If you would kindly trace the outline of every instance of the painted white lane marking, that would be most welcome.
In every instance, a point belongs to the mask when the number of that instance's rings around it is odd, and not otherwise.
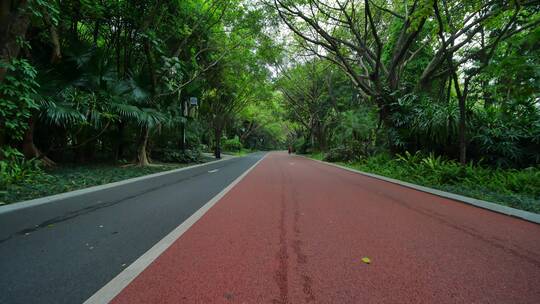
[[[221,162],[231,159],[236,157],[228,157],[217,160],[215,160],[204,163],[166,171],[156,173],[119,181],[107,184],[95,186],[49,196],[20,202],[7,205],[0,205],[0,214],[12,212],[20,210],[54,202],[61,200],[99,191],[144,180],[188,170]]]
[[[214,173],[220,171],[218,169],[215,169],[208,171],[208,173]]]
[[[99,304],[108,303],[112,300],[156,259],[179,238],[209,210],[265,158],[269,154],[265,154],[264,156],[208,202],[176,228],[152,247],[140,257],[88,299],[83,304]]]

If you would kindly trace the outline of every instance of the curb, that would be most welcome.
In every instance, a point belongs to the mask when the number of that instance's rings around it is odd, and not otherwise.
[[[439,190],[406,182],[399,180],[361,171],[340,165],[307,157],[302,155],[296,155],[304,158],[321,163],[326,165],[335,167],[352,172],[381,180],[434,195],[463,203],[502,214],[517,218],[540,225],[540,214],[530,212],[521,210],[487,201],[481,200],[460,195]]]
[[[58,201],[59,200],[70,198],[86,194],[112,188],[144,180],[166,175],[172,174],[190,169],[217,163],[232,159],[237,157],[233,156],[203,163],[170,170],[141,176],[105,184],[90,187],[43,197],[25,201],[17,202],[6,205],[0,206],[0,215],[3,214],[19,210],[33,207]]]

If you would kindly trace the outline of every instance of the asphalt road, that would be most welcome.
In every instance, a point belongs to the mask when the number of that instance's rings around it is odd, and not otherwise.
[[[172,230],[180,224],[262,157],[262,153],[206,165],[172,174],[58,201],[53,203],[7,213],[0,213],[0,303],[81,303],[103,286]]]
[[[252,170],[213,207],[113,299],[114,303],[339,303],[540,303],[540,225],[535,224],[354,173],[284,153],[271,153]],[[371,259],[370,265],[361,260],[366,257]]]

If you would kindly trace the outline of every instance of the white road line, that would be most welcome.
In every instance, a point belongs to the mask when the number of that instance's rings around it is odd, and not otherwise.
[[[241,175],[203,206],[180,225],[162,239],[124,270],[88,299],[83,304],[99,304],[108,303],[113,299],[169,247],[178,239],[210,209],[264,159],[269,154],[266,154]]]
[[[208,171],[208,173],[214,173],[220,171],[218,169],[215,169]]]
[[[144,180],[188,170],[221,162],[231,159],[232,157],[210,161],[205,163],[193,165],[171,170],[156,173],[137,177],[119,181],[110,183],[72,191],[53,195],[34,199],[15,203],[6,205],[0,205],[0,214],[12,212],[54,202],[61,200],[78,196],[85,194],[92,193],[139,181]]]

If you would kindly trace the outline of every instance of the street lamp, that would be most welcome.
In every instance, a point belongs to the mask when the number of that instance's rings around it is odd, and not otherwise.
[[[189,103],[186,101],[182,102],[182,113],[184,118],[182,130],[182,149],[183,153],[185,151],[186,141],[186,134],[187,120],[189,116],[190,112],[190,108],[198,106],[198,101],[197,97],[189,97]]]

